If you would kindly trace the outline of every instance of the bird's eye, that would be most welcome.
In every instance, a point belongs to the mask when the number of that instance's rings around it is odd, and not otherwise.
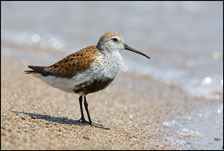
[[[117,42],[119,40],[116,38],[111,39],[115,42]]]

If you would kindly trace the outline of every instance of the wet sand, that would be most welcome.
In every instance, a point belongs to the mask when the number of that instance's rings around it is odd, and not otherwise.
[[[86,125],[81,124],[77,121],[80,117],[80,112],[77,94],[69,94],[49,86],[33,76],[24,74],[23,71],[27,69],[26,65],[18,61],[3,57],[1,61],[1,132],[1,142],[3,150],[8,149],[185,149],[184,145],[180,143],[174,143],[166,138],[170,136],[179,135],[163,125],[163,121],[168,121],[178,115],[182,115],[201,107],[206,100],[202,98],[197,99],[193,99],[189,97],[179,88],[159,81],[149,76],[143,76],[127,72],[121,72],[109,87],[104,90],[94,94],[88,95],[89,110],[93,121],[110,128],[111,130],[96,128]]]

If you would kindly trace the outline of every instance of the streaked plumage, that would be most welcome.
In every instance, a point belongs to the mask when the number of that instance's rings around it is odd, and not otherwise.
[[[54,64],[50,66],[27,66],[33,70],[24,71],[27,73],[32,74],[46,83],[56,88],[58,88],[66,92],[76,93],[80,95],[80,99],[81,119],[82,122],[87,122],[84,117],[82,109],[82,99],[84,96],[84,103],[88,116],[90,125],[98,126],[100,125],[93,124],[89,115],[88,110],[88,105],[86,101],[86,95],[90,93],[96,92],[105,88],[113,81],[120,69],[123,63],[122,58],[120,54],[120,50],[129,50],[140,54],[149,58],[148,56],[138,51],[133,49],[126,45],[122,37],[118,33],[112,32],[107,32],[102,35],[98,42],[96,46],[90,46],[76,52],[66,57]]]
[[[76,73],[84,71],[89,68],[91,64],[98,54],[99,56],[99,50],[95,47],[97,46],[90,46],[86,48],[85,48],[70,55],[64,58],[56,63],[52,65],[47,67],[30,66],[28,67],[34,70],[28,71],[26,72],[31,73],[39,73],[44,76],[49,76],[49,75],[58,77],[63,78],[72,78]]]

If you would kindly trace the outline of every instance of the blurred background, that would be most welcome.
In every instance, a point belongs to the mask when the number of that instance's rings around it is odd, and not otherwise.
[[[24,138],[20,132],[24,125],[35,124],[35,121],[25,120],[21,121],[21,115],[16,115],[8,110],[22,111],[61,117],[77,118],[73,111],[79,116],[79,110],[73,108],[78,105],[78,101],[66,101],[75,99],[73,94],[59,93],[40,82],[40,86],[32,77],[23,74],[28,65],[51,65],[66,56],[90,45],[96,45],[101,35],[108,31],[120,33],[128,45],[149,55],[150,60],[131,52],[125,51],[120,52],[126,65],[123,71],[115,80],[115,84],[108,87],[104,92],[93,95],[91,105],[93,116],[107,119],[107,125],[114,125],[126,131],[131,130],[129,134],[139,136],[132,139],[128,137],[116,145],[120,147],[125,147],[120,144],[126,141],[130,144],[138,145],[143,149],[150,147],[159,149],[157,143],[163,142],[163,148],[173,149],[167,144],[174,144],[174,148],[178,150],[178,144],[185,145],[185,149],[223,149],[223,15],[223,2],[89,2],[11,2],[1,2],[1,56],[2,94],[3,98],[1,102],[2,107],[1,130],[3,134],[5,149],[9,149],[13,146],[17,147],[25,144],[23,140],[36,136],[36,141],[31,141],[37,146],[46,147],[49,143],[44,131],[40,129],[34,131],[32,125],[30,133],[24,132]],[[68,128],[69,135],[65,135],[67,145],[56,135],[49,140],[54,138],[53,146],[63,144],[65,148],[75,144],[82,145],[73,136],[74,129]],[[94,130],[91,134],[97,140],[104,138],[122,138],[124,133],[120,131],[112,131],[113,135],[99,132]],[[43,131],[43,138],[38,134]],[[102,113],[108,113],[108,115],[102,116]],[[193,147],[186,148],[186,144]],[[106,139],[101,143],[105,145]],[[9,134],[8,127],[12,130]],[[93,142],[92,137],[88,142]],[[12,133],[15,137],[10,137]],[[139,139],[139,143],[134,142]],[[108,143],[113,146],[113,142]],[[44,143],[39,145],[40,141]]]
[[[50,65],[54,63],[58,60],[78,50],[90,45],[95,45],[102,34],[109,31],[121,33],[128,45],[149,55],[152,60],[148,60],[140,56],[130,52],[121,52],[129,72],[134,72],[140,74],[148,74],[166,83],[170,83],[182,88],[190,95],[195,96],[202,96],[208,98],[214,98],[218,99],[223,98],[223,9],[222,2],[2,2],[1,5],[1,51],[2,57],[9,57],[17,59],[26,64],[41,65]]]

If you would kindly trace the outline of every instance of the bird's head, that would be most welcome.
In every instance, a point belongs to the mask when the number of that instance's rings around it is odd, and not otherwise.
[[[146,57],[149,59],[151,58],[145,54],[130,47],[126,44],[122,36],[119,34],[115,32],[107,32],[103,34],[100,38],[97,44],[97,48],[102,51],[108,51],[110,52],[123,50],[127,50],[137,53]]]

